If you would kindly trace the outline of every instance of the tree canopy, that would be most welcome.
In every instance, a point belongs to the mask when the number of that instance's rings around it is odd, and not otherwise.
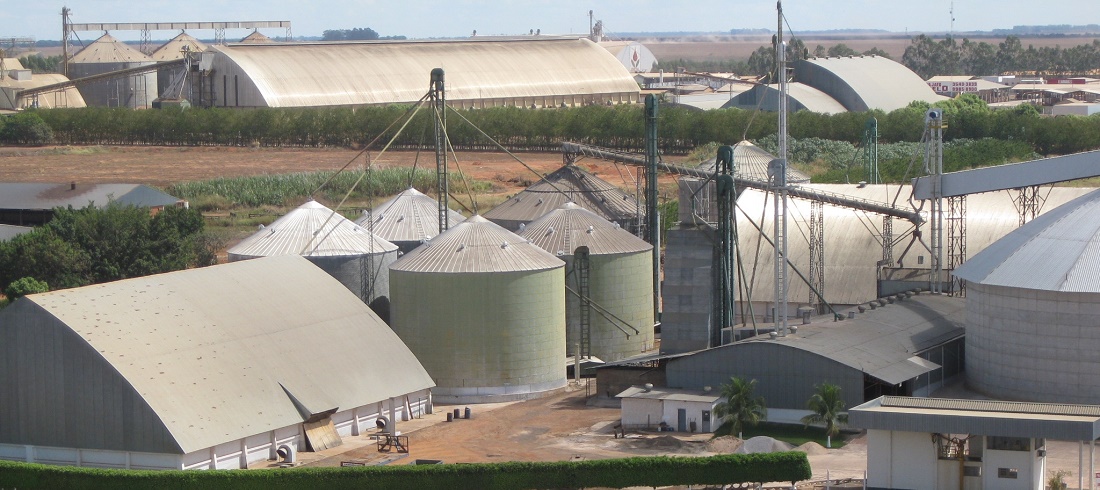
[[[827,438],[827,447],[831,448],[831,437],[838,434],[841,426],[846,425],[848,421],[848,415],[844,411],[846,407],[842,397],[840,386],[828,383],[816,386],[817,390],[807,402],[807,407],[812,413],[801,418],[804,425],[819,424],[824,426]]]
[[[755,396],[754,393],[757,382],[755,379],[747,381],[739,377],[731,377],[729,382],[722,385],[720,393],[723,400],[715,406],[714,414],[722,423],[715,432],[716,435],[726,435],[737,434],[739,438],[745,425],[754,426],[767,419],[767,411],[764,398]]]
[[[345,41],[368,40],[405,40],[406,36],[389,36],[383,37],[377,32],[369,27],[365,28],[360,28],[347,29],[323,30],[322,41]]]

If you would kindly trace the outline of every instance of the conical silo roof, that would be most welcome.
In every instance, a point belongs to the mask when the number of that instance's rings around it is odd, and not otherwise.
[[[417,242],[430,239],[439,233],[438,201],[411,187],[366,213],[355,222],[376,235],[391,242]],[[448,225],[452,227],[466,219],[459,213],[448,209]]]
[[[207,46],[197,39],[182,31],[181,33],[160,47],[149,56],[154,60],[160,62],[181,59],[184,57],[183,53],[184,49],[191,52],[201,52],[206,50]]]
[[[267,36],[261,33],[257,30],[256,30],[244,38],[239,42],[244,43],[270,43],[275,42]]]
[[[74,55],[69,62],[76,63],[138,63],[152,61],[149,57],[132,47],[120,41],[109,34],[105,34]]]
[[[556,255],[572,255],[579,246],[587,246],[590,253],[599,255],[642,252],[652,250],[652,245],[628,232],[617,225],[574,203],[567,203],[527,225],[518,234],[547,251]]]
[[[1100,293],[1100,219],[1100,189],[1075,199],[1041,215],[995,242],[968,260],[954,271],[954,275],[969,282],[987,285],[1060,292]]]
[[[285,255],[300,255],[308,257],[347,256],[393,252],[398,249],[395,245],[372,234],[365,229],[320,203],[310,200],[239,243],[227,251],[231,257],[244,258]]]
[[[769,163],[777,157],[748,141],[744,140],[733,146],[734,174],[738,178],[765,182],[769,181],[768,170]],[[809,176],[788,165],[787,178],[787,183],[807,183],[811,180]],[[697,166],[697,169],[714,172],[717,159],[713,158]]]
[[[513,222],[526,223],[534,220],[568,202],[573,202],[611,221],[633,220],[638,216],[640,205],[637,200],[617,187],[574,165],[565,165],[493,209],[485,213],[485,217],[496,222]]]
[[[564,262],[534,244],[479,215],[475,215],[442,233],[396,261],[389,269],[392,271],[452,273],[479,273],[545,270],[564,266]]]

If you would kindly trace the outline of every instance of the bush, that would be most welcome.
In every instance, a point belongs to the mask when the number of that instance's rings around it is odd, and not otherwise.
[[[24,111],[7,118],[0,130],[0,142],[9,144],[32,145],[44,145],[53,142],[53,132],[51,128],[37,113]]]
[[[46,282],[37,280],[32,277],[23,277],[11,283],[8,287],[4,289],[4,295],[10,300],[14,300],[25,295],[30,294],[44,293],[49,291],[49,287]]]

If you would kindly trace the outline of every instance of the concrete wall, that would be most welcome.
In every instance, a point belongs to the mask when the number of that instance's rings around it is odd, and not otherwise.
[[[654,428],[659,425],[662,420],[675,426],[675,420],[664,420],[663,404],[661,400],[654,399],[624,398],[622,402],[621,418],[624,428]]]
[[[681,353],[707,348],[710,340],[710,322],[713,300],[713,281],[711,275],[711,266],[714,260],[713,242],[715,233],[707,226],[676,225],[667,233],[663,284],[662,288],[661,353]]]
[[[1045,488],[1044,475],[1045,458],[1037,456],[1035,448],[1035,440],[1031,441],[1032,448],[1028,451],[1008,451],[985,449],[983,456],[983,471],[982,480],[984,488],[990,489],[1021,490],[1037,488]],[[999,469],[1016,469],[1016,478],[1002,478]]]
[[[927,489],[938,488],[939,477],[937,473],[938,463],[935,445],[927,433],[867,430],[867,476],[869,488],[911,489]]]
[[[85,449],[22,445],[0,444],[0,460],[16,461],[54,465],[80,466],[96,468],[131,469],[181,469],[181,455]]]
[[[1015,400],[1080,404],[1100,404],[1100,385],[1093,380],[1100,367],[1100,293],[1065,293],[969,284],[967,296],[966,374],[968,384],[971,388],[996,398]]]

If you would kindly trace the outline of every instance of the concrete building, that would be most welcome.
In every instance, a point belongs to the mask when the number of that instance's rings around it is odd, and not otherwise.
[[[442,67],[446,70],[446,96],[448,104],[458,108],[511,107],[551,107],[637,103],[639,88],[627,70],[611,53],[586,39],[533,36],[521,38],[479,38],[439,41],[381,41],[326,43],[245,43],[211,47],[212,61],[204,69],[201,85],[195,92],[202,100],[192,100],[193,105],[228,107],[300,107],[345,106],[415,103],[427,92],[431,69]]]
[[[484,214],[485,218],[511,231],[518,231],[520,227],[570,202],[595,213],[606,220],[619,224],[623,228],[632,232],[636,230],[643,208],[639,201],[612,184],[575,165],[567,164],[541,179]]]
[[[337,281],[301,257],[284,255],[27,296],[17,300],[0,312],[0,459],[60,465],[137,469],[227,469],[275,458],[281,445],[303,451],[338,444],[342,438],[373,428],[380,415],[395,423],[431,409],[431,378],[406,346],[376,315]]]
[[[971,258],[953,273],[967,282],[967,382],[971,389],[1001,399],[1046,402],[1100,404],[1100,387],[1093,380],[1100,368],[1100,285],[1096,273],[1100,265],[1095,243],[1100,242],[1100,191],[1093,191],[1044,214],[1002,238]]]
[[[651,385],[642,385],[629,388],[615,396],[621,400],[621,422],[623,429],[650,429],[667,428],[682,432],[713,433],[721,423],[713,417],[715,407],[723,400],[714,390],[682,390],[666,388],[656,388]]]
[[[393,263],[390,268],[393,329],[424,364],[437,386],[433,393],[437,401],[447,403],[482,403],[535,398],[565,387],[566,378],[564,262],[535,245],[476,214],[435,237]]]
[[[1074,405],[883,396],[849,410],[849,425],[867,430],[867,489],[920,488],[1011,489],[1046,489],[1046,440],[1080,441],[1081,456],[1089,459],[1087,470],[1082,463],[1078,475],[1095,473],[1095,441],[1100,435],[1100,406]],[[1095,488],[1095,481],[1079,482],[1074,488]],[[1087,441],[1089,456],[1082,455]]]
[[[187,207],[188,203],[152,187],[136,184],[79,184],[72,182],[67,184],[41,183],[6,183],[0,183],[0,224],[24,226],[34,226],[46,223],[53,217],[53,209],[60,207],[82,208],[90,205],[101,208],[113,204],[149,208],[153,214],[166,207],[173,206]]]
[[[149,72],[88,83],[82,83],[77,87],[88,106],[121,107],[136,109],[149,108],[158,94],[157,74],[155,70]],[[74,55],[69,61],[69,76],[74,79],[125,69],[151,65],[155,63],[150,57],[107,34],[105,34]]]

